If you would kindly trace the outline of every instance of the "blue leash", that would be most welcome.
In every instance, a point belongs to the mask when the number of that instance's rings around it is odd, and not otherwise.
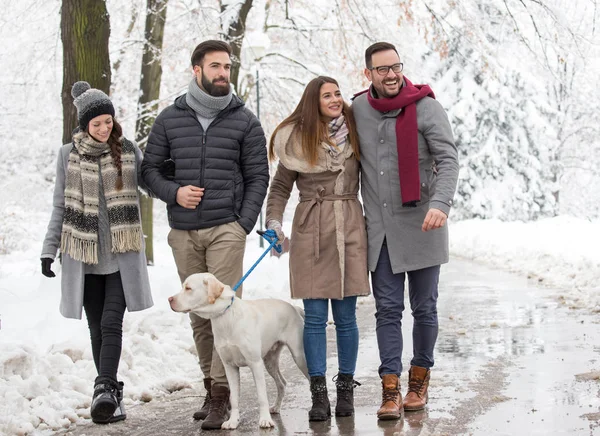
[[[235,293],[247,277],[255,268],[272,248],[274,247],[277,252],[280,253],[282,252],[282,248],[281,244],[277,244],[277,236],[275,231],[271,229],[264,231],[258,230],[257,232],[261,237],[265,238],[270,245],[266,249],[264,252],[254,264],[246,273],[241,279],[232,289]]]

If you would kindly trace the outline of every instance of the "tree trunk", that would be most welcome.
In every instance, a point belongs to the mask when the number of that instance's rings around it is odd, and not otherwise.
[[[236,94],[239,94],[239,83],[238,83],[242,44],[246,27],[246,20],[249,12],[252,7],[253,0],[244,0],[243,4],[241,5],[237,19],[227,23],[224,23],[223,31],[226,37],[227,42],[232,46],[232,58],[234,61],[231,68],[230,81],[235,90]],[[226,3],[221,0],[221,11],[224,17],[229,14],[225,14],[226,10],[231,7],[228,2]],[[237,7],[236,3],[233,7]]]
[[[144,152],[149,133],[156,117],[158,110],[158,102],[162,73],[161,59],[164,30],[168,0],[147,0],[147,11],[145,27],[145,39],[141,70],[140,88],[141,92],[138,102],[138,117],[136,123],[136,141]],[[153,253],[153,199],[142,195],[141,202],[142,226],[145,237],[147,261],[151,266],[154,262]]]
[[[110,21],[105,0],[63,0],[61,11],[61,37],[63,45],[63,79],[62,92],[63,114],[63,144],[71,141],[73,129],[77,126],[77,115],[71,94],[72,85],[77,81],[82,80],[87,81],[93,87],[109,93],[111,81],[111,75],[109,51]]]

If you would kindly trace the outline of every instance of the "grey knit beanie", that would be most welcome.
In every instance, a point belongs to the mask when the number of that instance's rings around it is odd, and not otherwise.
[[[77,110],[79,126],[82,130],[86,130],[89,123],[92,119],[100,115],[109,114],[114,117],[115,111],[112,103],[108,96],[102,91],[91,87],[89,83],[84,81],[78,81],[72,86],[71,94],[74,99],[73,102]]]

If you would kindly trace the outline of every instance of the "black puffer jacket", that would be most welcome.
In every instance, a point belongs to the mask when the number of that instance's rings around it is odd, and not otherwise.
[[[184,94],[176,99],[174,104],[162,111],[156,119],[150,134],[142,165],[142,175],[145,182],[156,195],[167,204],[169,224],[173,229],[194,230],[237,221],[249,233],[255,224],[267,191],[269,175],[265,135],[259,121],[253,113],[246,108],[242,100],[234,95],[230,104],[213,121],[205,132],[193,111],[187,104]],[[178,187],[189,185],[205,188],[204,196],[197,209],[185,209],[175,202]],[[158,169],[166,159],[173,159],[175,167],[174,180],[168,180]]]

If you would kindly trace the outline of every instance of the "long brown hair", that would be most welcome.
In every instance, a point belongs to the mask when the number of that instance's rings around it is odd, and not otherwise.
[[[288,125],[295,124],[294,133],[299,134],[303,153],[309,164],[313,166],[317,163],[319,146],[323,142],[330,142],[327,123],[320,114],[320,90],[322,86],[327,83],[333,84],[339,87],[338,82],[333,78],[325,76],[319,76],[310,81],[307,85],[298,104],[292,113],[277,126],[270,138],[268,151],[270,160],[274,160],[276,157],[274,150],[274,141],[277,134],[280,129]],[[342,114],[344,115],[349,131],[349,140],[357,160],[360,156],[359,151],[359,144],[355,121],[350,107],[344,100]]]
[[[121,158],[122,150],[122,127],[115,118],[114,116],[112,117],[113,123],[113,127],[108,139],[107,142],[110,147],[111,152],[111,156],[114,164],[117,169],[117,178],[115,186],[117,190],[121,190],[123,186],[122,171],[122,162]],[[86,128],[87,133],[89,134],[89,130]]]

